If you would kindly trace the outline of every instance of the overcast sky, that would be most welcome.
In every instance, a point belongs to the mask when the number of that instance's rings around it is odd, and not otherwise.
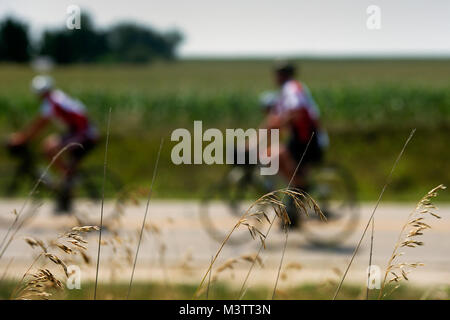
[[[132,0],[122,1],[100,0],[76,0],[72,1],[60,0],[0,0],[0,16],[13,15],[23,19],[29,24],[35,36],[47,27],[65,26],[66,8],[71,4],[76,4],[84,11],[91,13],[98,27],[104,27],[125,20],[148,24],[162,30],[177,28],[185,34],[185,40],[180,49],[181,56],[272,56],[295,55],[365,55],[387,54],[414,55],[421,54],[450,56],[450,0],[300,0]],[[381,30],[369,30],[366,25],[368,17],[366,10],[369,5],[377,5],[381,10]]]

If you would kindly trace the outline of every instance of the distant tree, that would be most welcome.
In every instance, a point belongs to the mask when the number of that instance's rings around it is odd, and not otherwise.
[[[40,54],[52,57],[56,62],[61,64],[76,63],[85,63],[102,61],[134,63],[146,63],[156,58],[171,60],[176,57],[176,48],[182,39],[182,35],[177,31],[172,31],[165,33],[161,33],[150,28],[131,23],[122,23],[115,26],[105,32],[97,31],[88,15],[82,15],[81,20],[81,29],[68,30],[67,28],[56,30],[48,30],[44,32],[41,42]]]
[[[76,29],[70,30],[65,28],[60,30],[48,30],[44,32],[41,42],[40,54],[52,57],[56,62],[61,64],[74,63],[86,63],[98,61],[101,56],[105,55],[108,49],[107,46],[105,33],[101,32],[95,30],[92,21],[88,15],[82,15],[81,20],[81,29]]]
[[[165,34],[157,32],[151,28],[142,26],[132,23],[121,23],[109,30],[107,37],[112,59],[120,62],[137,63],[143,63],[148,62],[156,58],[160,58],[170,60],[175,58],[175,52],[177,45],[182,41],[182,35],[177,31],[172,31]]]
[[[175,58],[176,54],[176,50],[183,40],[184,39],[182,33],[177,30],[172,30],[164,34],[164,37],[170,49],[170,53],[167,57],[171,59]]]
[[[24,24],[17,20],[13,18],[9,17],[0,24],[0,60],[7,61],[21,62],[25,62],[29,61],[30,57],[30,44],[28,32],[28,27]]]

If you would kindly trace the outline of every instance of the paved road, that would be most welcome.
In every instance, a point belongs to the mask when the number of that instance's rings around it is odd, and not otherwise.
[[[210,238],[201,226],[198,215],[199,205],[196,201],[155,201],[150,204],[146,229],[139,255],[136,278],[147,279],[164,279],[168,281],[187,281],[197,283],[220,244]],[[284,269],[280,286],[306,281],[324,282],[336,281],[347,264],[375,204],[367,203],[360,208],[361,217],[357,231],[343,244],[335,248],[318,248],[309,244],[300,233],[290,233],[284,264],[293,268]],[[413,262],[422,262],[426,265],[413,272],[409,278],[412,283],[427,285],[450,284],[450,204],[444,204],[440,206],[441,221],[430,219],[432,230],[426,230],[423,239],[425,246],[405,251],[404,261]],[[58,234],[77,224],[73,217],[53,216],[51,203],[43,203],[36,210],[35,217],[19,231],[0,262],[0,276],[11,261],[7,276],[19,276],[25,271],[37,249],[31,249],[23,239],[26,235],[45,240],[55,239]],[[136,247],[136,241],[145,210],[145,202],[140,204],[127,206],[124,211],[120,226],[115,248],[111,244],[114,235],[110,232],[104,232],[103,239],[110,244],[103,246],[102,253],[100,278],[105,279],[128,279],[130,272],[130,266]],[[384,269],[402,226],[415,204],[381,204],[376,214],[373,263]],[[261,254],[264,266],[256,268],[251,277],[250,282],[272,284],[275,280],[283,246],[284,235],[276,226],[271,232],[267,240],[267,247]],[[367,236],[348,275],[349,281],[363,283],[368,262],[369,244]],[[216,265],[219,266],[229,259],[256,252],[260,243],[250,240],[242,246],[225,246]],[[13,218],[12,211],[21,207],[23,201],[15,200],[1,200],[0,205],[0,235],[2,239],[6,232],[8,224]],[[221,279],[241,283],[250,264],[243,260],[235,263],[233,269],[229,269],[218,275]],[[213,208],[215,218],[224,226],[224,230],[229,230],[235,221],[227,218],[225,208],[219,204],[215,204]],[[92,234],[89,238],[89,253],[95,262],[98,234]],[[84,203],[80,203],[81,209],[99,215],[100,206],[89,207]],[[85,278],[93,277],[94,267],[83,267]],[[106,203],[105,212],[109,212],[114,204]],[[294,268],[299,264],[301,269]]]

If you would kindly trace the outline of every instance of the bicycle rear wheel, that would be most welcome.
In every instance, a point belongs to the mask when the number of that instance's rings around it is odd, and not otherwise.
[[[201,200],[200,207],[200,220],[204,229],[211,238],[219,242],[224,241],[228,234],[250,206],[256,195],[261,195],[265,193],[260,184],[250,178],[251,173],[249,168],[236,166],[231,169],[218,184],[209,188]],[[234,245],[241,245],[252,240],[248,230],[242,226],[235,230],[227,242],[227,244]],[[259,228],[261,223],[250,217],[248,222]],[[261,207],[251,209],[255,211],[261,210]]]
[[[311,183],[311,187],[308,193],[318,204],[324,214],[327,218],[327,221],[322,221],[313,212],[307,217],[302,217],[302,231],[308,241],[313,244],[323,246],[334,246],[339,244],[346,240],[355,230],[357,226],[359,218],[359,210],[357,204],[356,185],[354,180],[350,173],[342,167],[337,165],[330,164],[313,169],[309,175]]]

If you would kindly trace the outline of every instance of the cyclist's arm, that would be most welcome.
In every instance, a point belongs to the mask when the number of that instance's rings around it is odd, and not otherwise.
[[[270,114],[268,116],[265,124],[265,128],[270,129],[281,129],[285,128],[290,124],[293,119],[297,119],[301,114],[301,110],[299,109],[294,109],[285,113],[284,115]]]
[[[35,118],[29,126],[20,132],[13,134],[13,135],[11,139],[11,143],[15,145],[20,145],[26,143],[37,136],[42,129],[48,124],[49,120],[47,117],[39,116]]]
[[[283,112],[280,114],[270,113],[267,118],[267,129],[282,129],[288,127],[292,121],[301,117],[301,110],[300,106],[304,103],[304,97],[300,93],[296,87],[292,86],[288,86],[284,88],[281,97],[281,102]]]
[[[267,142],[267,146],[270,147],[271,145],[271,141],[270,137],[272,137],[272,133],[271,130],[280,130],[280,134],[287,128],[291,120],[295,115],[293,112],[297,112],[297,110],[293,110],[288,112],[284,115],[280,115],[275,113],[269,113],[260,128],[269,130],[268,131]]]

